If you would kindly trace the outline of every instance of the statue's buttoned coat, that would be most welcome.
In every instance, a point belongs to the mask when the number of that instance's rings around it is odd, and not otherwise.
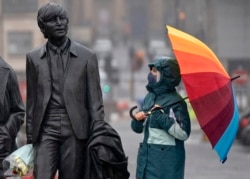
[[[68,62],[65,71],[62,92],[65,105],[67,111],[74,131],[78,139],[87,139],[89,135],[89,127],[92,120],[102,120],[104,117],[104,113],[102,95],[100,84],[100,78],[99,74],[97,57],[91,50],[77,43],[70,41],[70,49]],[[37,141],[39,133],[46,110],[48,104],[52,93],[52,82],[48,56],[46,49],[46,43],[45,45],[26,54],[26,67],[27,89],[27,138],[34,143]]]

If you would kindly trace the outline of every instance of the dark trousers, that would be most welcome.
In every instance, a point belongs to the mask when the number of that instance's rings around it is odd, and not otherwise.
[[[58,169],[58,179],[79,179],[83,177],[84,160],[85,160],[84,156],[86,148],[86,141],[77,139],[73,131],[70,120],[65,110],[54,110],[56,109],[47,111],[39,136],[39,141],[35,144],[35,148],[36,152],[34,162],[34,173],[35,179],[53,179]]]
[[[4,172],[2,168],[0,168],[0,179],[5,179],[4,174]],[[1,163],[2,161],[3,160],[0,161]]]

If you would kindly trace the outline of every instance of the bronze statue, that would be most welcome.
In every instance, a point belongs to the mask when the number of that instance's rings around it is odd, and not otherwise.
[[[23,123],[24,119],[25,111],[24,106],[19,89],[17,77],[15,72],[9,64],[7,64],[0,56],[0,77],[1,81],[0,86],[0,163],[0,179],[6,179],[3,175],[3,170],[2,161],[17,148],[15,139],[20,128]]]
[[[92,121],[104,120],[104,110],[97,58],[95,54],[89,49],[73,41],[67,37],[68,25],[69,21],[67,13],[62,6],[54,3],[49,3],[39,8],[37,17],[38,25],[45,38],[48,39],[46,44],[26,54],[26,60],[27,96],[27,128],[26,130],[28,143],[33,143],[36,153],[34,163],[34,173],[35,179],[53,179],[57,171],[60,179],[75,179],[82,178],[83,172],[86,148]]]

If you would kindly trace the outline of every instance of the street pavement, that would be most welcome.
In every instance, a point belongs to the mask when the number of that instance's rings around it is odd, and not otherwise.
[[[186,152],[186,162],[185,179],[249,179],[250,175],[250,170],[249,166],[250,162],[250,148],[240,145],[236,140],[234,143],[228,155],[228,159],[224,164],[220,163],[219,159],[217,155],[213,150],[209,142],[202,140],[202,132],[196,122],[192,122],[192,130],[190,138],[185,142]],[[142,140],[142,135],[133,132],[130,127],[130,119],[126,117],[109,122],[114,127],[121,137],[126,155],[128,156],[128,163],[129,161],[128,169],[131,175],[130,179],[135,179],[136,163],[136,159],[139,142]]]

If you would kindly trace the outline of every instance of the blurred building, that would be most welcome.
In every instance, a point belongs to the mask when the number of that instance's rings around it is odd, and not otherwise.
[[[51,0],[0,0],[0,39],[1,43],[0,48],[0,55],[18,71],[25,71],[25,55],[27,51],[39,46],[45,42],[44,38],[37,25],[36,17],[38,8]],[[74,40],[87,45],[91,45],[96,35],[103,35],[112,37],[114,35],[113,30],[119,31],[118,27],[120,27],[124,24],[121,20],[124,16],[125,9],[124,8],[124,0],[76,0],[72,1],[64,0],[55,0],[51,2],[56,2],[62,4],[67,10],[69,12],[70,22],[69,36]]]
[[[165,29],[165,24],[171,25],[187,32],[199,38],[207,43],[227,66],[228,62],[237,60],[250,61],[250,22],[249,24],[250,11],[247,10],[250,5],[250,0],[219,0],[191,0],[187,1],[183,0],[103,0],[76,0],[72,1],[66,0],[55,0],[52,2],[57,2],[63,5],[69,13],[70,23],[69,35],[72,39],[84,44],[90,46],[96,38],[104,36],[113,40],[114,42],[132,40],[137,40],[142,41],[146,45],[150,39],[158,38],[167,40]],[[39,7],[50,0],[0,0],[0,54],[6,60],[18,71],[25,71],[25,55],[27,51],[41,45],[45,41],[37,25],[36,15]]]

